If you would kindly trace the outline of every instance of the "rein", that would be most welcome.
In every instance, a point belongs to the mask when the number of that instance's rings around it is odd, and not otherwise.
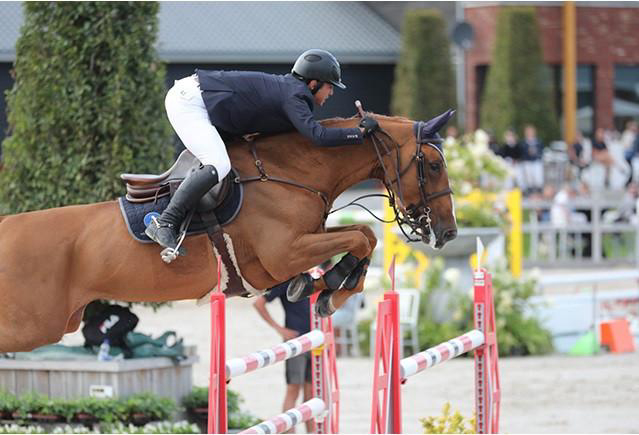
[[[327,195],[324,193],[318,190],[294,181],[282,179],[281,178],[269,176],[264,169],[262,161],[258,157],[254,139],[249,143],[249,147],[254,159],[254,163],[257,168],[260,175],[258,176],[242,178],[238,176],[234,180],[235,183],[245,183],[259,181],[263,182],[272,181],[289,185],[306,190],[320,197],[325,206],[324,219],[328,216],[330,207]]]

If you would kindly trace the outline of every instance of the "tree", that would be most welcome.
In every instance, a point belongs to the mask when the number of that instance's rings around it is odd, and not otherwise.
[[[526,124],[533,124],[537,129],[540,137],[546,141],[558,138],[558,123],[553,103],[551,82],[547,66],[543,62],[534,7],[517,7],[501,7],[497,24],[495,49],[492,64],[488,72],[486,90],[482,98],[480,116],[480,127],[491,130],[500,139],[506,129],[513,128],[521,134]]]
[[[455,78],[450,55],[450,42],[446,35],[446,24],[439,11],[426,9],[407,11],[402,34],[402,48],[400,58],[395,71],[391,106],[393,114],[406,116],[413,119],[427,120],[454,106],[456,101],[455,90]]]
[[[163,103],[165,68],[157,59],[154,47],[156,38],[158,4],[151,2],[25,2],[25,22],[16,46],[15,81],[13,88],[7,93],[9,136],[3,143],[4,170],[0,171],[0,202],[9,213],[112,199],[124,192],[118,176],[122,172],[150,172],[166,169],[172,156],[171,131],[164,113]]]

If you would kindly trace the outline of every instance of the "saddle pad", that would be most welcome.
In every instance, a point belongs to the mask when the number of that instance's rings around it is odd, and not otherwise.
[[[124,197],[118,198],[121,211],[128,230],[132,237],[136,240],[143,243],[153,243],[144,232],[146,227],[151,220],[151,217],[160,215],[168,205],[169,201],[169,196],[164,196],[156,200],[143,203],[133,203],[129,201]],[[215,212],[219,223],[223,226],[232,222],[239,213],[243,200],[243,187],[241,183],[231,182],[229,193],[221,203],[216,207]],[[207,224],[196,210],[196,212],[187,230],[187,235],[201,234],[206,231]],[[237,177],[234,171],[230,175],[233,179]]]

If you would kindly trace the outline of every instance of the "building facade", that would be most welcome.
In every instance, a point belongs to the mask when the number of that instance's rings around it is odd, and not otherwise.
[[[622,129],[626,119],[639,119],[639,2],[577,2],[576,9],[577,43],[577,58],[578,128],[589,135],[597,127]],[[499,9],[511,3],[475,3],[467,2],[464,10],[465,20],[473,26],[475,34],[474,46],[466,52],[465,65],[466,89],[466,129],[474,129],[480,126],[480,103],[495,44],[496,27]],[[562,2],[545,3],[539,2],[533,4],[536,11],[544,62],[550,67],[558,113],[562,115],[562,51],[563,43]]]

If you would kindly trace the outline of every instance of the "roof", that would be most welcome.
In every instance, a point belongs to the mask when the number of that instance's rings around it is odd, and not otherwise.
[[[158,52],[163,61],[179,63],[203,62],[212,63],[290,63],[303,51],[310,48],[321,48],[332,52],[343,63],[395,63],[401,47],[400,33],[362,2],[266,2],[160,2]],[[0,2],[0,61],[11,61],[15,59],[15,45],[23,19],[21,2]]]

